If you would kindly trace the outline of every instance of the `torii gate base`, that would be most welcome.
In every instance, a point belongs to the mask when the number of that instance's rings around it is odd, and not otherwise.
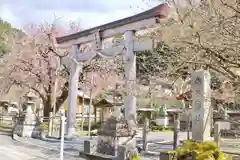
[[[123,150],[124,154],[121,160],[129,159],[132,154],[138,154],[135,152],[131,152],[134,150],[128,148],[122,149],[118,145],[120,141],[125,141],[124,146],[133,146],[136,150],[136,142],[135,138],[136,128],[136,99],[135,95],[136,71],[136,57],[135,52],[137,51],[152,50],[154,45],[154,40],[148,39],[140,43],[134,40],[135,36],[135,31],[156,25],[159,21],[159,18],[165,18],[168,13],[168,4],[162,4],[154,8],[134,16],[130,17],[97,27],[74,34],[57,38],[57,42],[62,46],[72,46],[72,51],[70,56],[73,57],[73,62],[70,66],[69,89],[68,117],[67,118],[68,136],[72,136],[75,135],[76,119],[76,106],[78,83],[79,73],[82,68],[82,64],[98,55],[104,57],[113,57],[119,54],[123,54],[124,59],[125,79],[126,97],[125,95],[124,101],[125,115],[120,117],[110,118],[108,125],[112,126],[111,120],[116,122],[114,131],[119,131],[121,132],[108,135],[107,134],[103,135],[107,139],[101,138],[102,142],[115,143],[110,145],[119,147],[113,151],[118,153],[118,157]],[[113,45],[115,47],[109,48],[102,48],[102,40],[119,34],[124,35],[124,40],[120,43]],[[92,50],[88,53],[78,55],[78,49],[80,44],[83,44],[92,42],[93,46]],[[86,155],[93,154],[90,150],[91,146],[97,143],[85,141]],[[133,130],[133,133],[125,135],[120,131],[123,130]],[[103,156],[100,156],[96,159],[113,159],[111,157],[107,158]],[[116,159],[116,154],[112,154],[114,152],[108,151],[112,153],[108,156],[114,156]],[[112,137],[125,137],[116,140]],[[127,141],[129,137],[131,137],[131,142]],[[94,154],[92,158],[87,157],[94,160]],[[113,147],[109,147],[110,151]],[[123,129],[118,130],[119,127]],[[106,148],[107,145],[103,146]]]

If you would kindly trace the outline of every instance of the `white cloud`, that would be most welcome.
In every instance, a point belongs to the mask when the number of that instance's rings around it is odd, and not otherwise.
[[[123,0],[67,0],[69,1],[58,0],[0,0],[2,4],[0,6],[0,17],[5,20],[11,23],[15,27],[21,28],[30,23],[40,23],[44,21],[52,22],[55,17],[53,16],[61,17],[61,22],[66,23],[70,21],[80,21],[83,28],[87,28],[92,27],[103,24],[108,22],[113,21],[130,16],[143,10],[141,8],[147,9],[159,3],[160,2],[153,2],[150,6],[145,3],[141,0],[132,0],[123,2]],[[134,6],[131,9],[130,6]]]
[[[0,9],[1,13],[0,18],[11,23],[12,25],[18,28],[21,28],[21,22],[19,22],[19,20],[17,18],[12,12],[9,8],[4,5],[2,6],[0,6]]]

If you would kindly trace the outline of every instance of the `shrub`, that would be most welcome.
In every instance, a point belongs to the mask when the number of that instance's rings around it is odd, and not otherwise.
[[[215,142],[208,142],[210,141],[203,142],[201,143],[188,140],[186,142],[185,140],[183,146],[177,148],[176,153],[177,160],[183,160],[188,158],[186,157],[192,157],[192,159],[199,160],[222,160],[226,159],[227,156],[222,152],[220,151]]]
[[[130,155],[129,160],[140,160],[140,156],[136,154],[135,154],[131,156]]]
[[[47,131],[48,129],[48,123],[44,122],[43,121],[40,125],[41,132],[42,131]]]
[[[100,129],[101,127],[101,122],[96,122],[98,123],[92,123],[91,126],[91,130]],[[83,125],[83,130],[87,131],[88,129],[88,122],[85,122]],[[81,128],[81,122],[79,122],[78,121],[77,126]]]

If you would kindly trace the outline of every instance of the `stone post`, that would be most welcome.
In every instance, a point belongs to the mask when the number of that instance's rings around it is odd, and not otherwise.
[[[53,126],[53,114],[51,111],[49,114],[48,127],[48,136],[52,136]]]
[[[208,140],[209,140],[211,131],[211,121],[212,117],[211,112],[211,96],[210,81],[211,79],[209,71],[201,70],[197,71],[192,73],[192,124],[192,139],[196,141],[202,142]]]
[[[61,112],[60,126],[59,133],[59,138],[60,140],[63,135],[64,137],[64,135],[66,131],[65,127],[66,125],[65,124],[65,120],[63,122],[62,119],[63,115],[65,119],[66,118],[65,116],[65,112],[64,108],[60,110]],[[62,129],[62,127],[64,131],[63,132],[64,134],[62,134]],[[64,129],[63,127],[64,125]],[[63,123],[64,123],[64,124],[63,125]]]
[[[49,113],[48,122],[48,136],[52,136],[53,126],[53,121],[52,123],[53,119],[53,113],[51,112]]]
[[[143,151],[147,151],[147,140],[148,142],[147,136],[149,129],[149,119],[145,116],[144,124],[143,133]]]
[[[180,124],[180,117],[179,113],[176,113],[174,116],[174,128],[173,143],[173,148],[174,150],[177,149],[178,144],[179,142],[179,138]]]
[[[191,116],[189,111],[188,110],[187,121],[187,140],[191,139],[190,138],[191,124]]]
[[[219,127],[220,124],[219,123],[215,123],[214,126],[214,140],[216,143],[219,148],[220,146],[220,125]]]
[[[67,128],[67,134],[69,138],[75,134],[76,124],[76,118],[77,96],[79,77],[79,72],[81,71],[81,67],[78,63],[73,60],[74,61],[71,61],[70,69],[69,84],[68,99],[68,103]],[[72,48],[70,55],[73,58],[75,58],[78,51],[79,46],[77,45],[73,45]]]

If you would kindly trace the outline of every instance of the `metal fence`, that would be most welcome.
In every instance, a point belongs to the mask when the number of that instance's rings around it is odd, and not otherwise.
[[[45,117],[38,116],[40,123],[41,130],[45,132],[45,134],[49,134],[50,131],[52,136],[59,136],[61,127],[61,116],[59,115],[55,115],[57,116]],[[6,114],[0,113],[0,131],[12,131],[13,128],[16,121],[23,117],[18,114]],[[79,131],[83,128],[85,130],[88,130],[88,125],[89,119],[88,115],[84,115],[82,118],[82,114],[77,114],[76,117],[76,127],[77,131]],[[100,120],[100,118],[99,116],[95,117],[94,115],[91,115],[91,126],[92,128],[96,127],[96,125],[95,120],[98,124]],[[51,132],[49,128],[49,126],[51,128]],[[83,125],[83,127],[81,126]],[[65,123],[66,125],[66,122]],[[66,130],[66,127],[65,128]]]
[[[49,134],[49,133],[54,136],[59,136],[61,128],[61,116],[57,115],[53,117],[40,117],[42,123],[41,124],[41,128],[45,133]],[[82,129],[87,130],[88,130],[88,125],[89,119],[88,115],[76,114],[76,129],[77,131],[81,131]],[[100,118],[99,116],[95,117],[94,115],[91,115],[90,120],[91,118],[91,128],[94,128],[96,125],[97,122],[99,125]],[[65,134],[66,132],[67,126],[66,128],[65,126]],[[49,127],[52,128],[51,131],[50,130]],[[67,124],[65,120],[65,125]]]

